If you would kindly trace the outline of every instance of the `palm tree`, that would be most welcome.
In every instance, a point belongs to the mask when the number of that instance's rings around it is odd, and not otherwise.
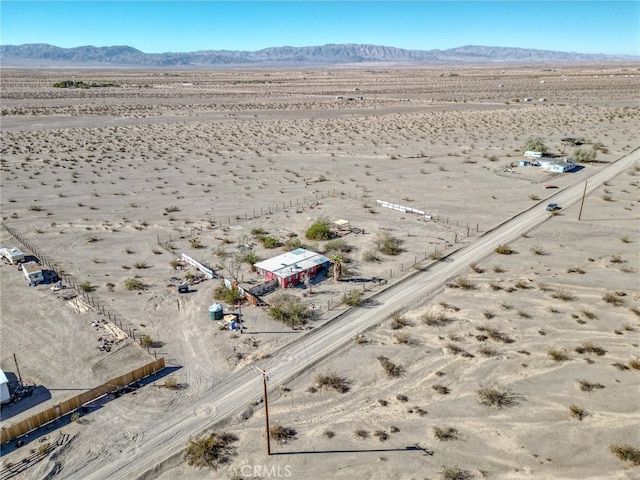
[[[344,259],[341,254],[337,254],[332,257],[333,267],[333,274],[334,280],[335,282],[339,282],[342,274],[342,268]]]

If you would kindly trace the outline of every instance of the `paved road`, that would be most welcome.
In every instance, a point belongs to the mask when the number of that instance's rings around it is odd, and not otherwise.
[[[286,382],[352,340],[354,335],[371,327],[388,318],[394,311],[405,308],[418,301],[423,301],[440,290],[449,279],[468,272],[470,263],[479,261],[493,254],[497,245],[514,241],[524,232],[548,220],[562,222],[562,215],[552,218],[545,209],[546,202],[552,201],[566,208],[580,202],[584,188],[584,181],[559,192],[550,199],[519,214],[450,256],[445,262],[441,262],[422,272],[417,271],[408,279],[378,294],[373,307],[355,309],[300,338],[258,366],[271,373],[270,389]],[[159,419],[159,423],[145,427],[143,441],[129,451],[123,451],[118,459],[103,460],[99,457],[90,461],[76,472],[65,472],[67,479],[134,479],[152,471],[154,465],[184,449],[189,437],[198,434],[210,424],[233,415],[261,396],[262,377],[247,367],[190,405],[171,413],[170,417]],[[587,194],[633,165],[640,157],[640,148],[604,167],[593,167],[593,172],[588,178]],[[194,409],[212,404],[216,405],[216,417],[205,419],[194,415]]]

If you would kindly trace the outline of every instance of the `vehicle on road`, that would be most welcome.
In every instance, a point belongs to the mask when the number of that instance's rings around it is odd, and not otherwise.
[[[549,211],[556,211],[560,209],[560,208],[557,203],[551,203],[547,205],[546,210]]]
[[[552,185],[548,184],[543,186],[545,187],[543,188],[548,189],[555,189],[559,187],[556,185]]]

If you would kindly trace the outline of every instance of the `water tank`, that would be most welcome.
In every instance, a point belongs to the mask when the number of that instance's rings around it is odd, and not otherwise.
[[[221,320],[223,317],[223,309],[222,305],[215,303],[209,307],[209,316],[211,320]]]

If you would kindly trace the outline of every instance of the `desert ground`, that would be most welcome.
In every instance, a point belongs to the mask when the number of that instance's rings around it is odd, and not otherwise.
[[[576,184],[639,147],[640,115],[637,65],[557,66],[490,67],[167,71],[101,70],[3,70],[1,81],[2,181],[0,199],[3,225],[43,253],[67,279],[68,288],[54,293],[48,284],[29,288],[17,267],[1,263],[0,365],[12,380],[17,374],[15,355],[23,381],[36,386],[35,396],[2,409],[3,428],[162,356],[171,373],[120,398],[110,398],[74,422],[60,420],[25,439],[25,447],[3,446],[2,479],[70,478],[88,465],[146,450],[151,429],[226,382],[349,309],[342,296],[362,290],[362,309],[377,309],[371,298],[418,270],[447,259],[521,212],[549,204],[557,192]],[[216,418],[216,404],[193,409],[206,427],[236,435],[235,454],[217,468],[197,469],[176,456],[143,477],[160,479],[241,478],[501,478],[640,478],[639,467],[616,458],[609,447],[626,444],[640,450],[640,320],[640,162],[590,192],[582,204],[564,205],[544,223],[509,242],[510,254],[491,254],[426,296],[380,317],[379,325],[350,337],[344,346],[294,379],[270,378],[270,421],[297,432],[284,443],[272,442],[273,456],[266,456],[261,378],[256,374],[255,393],[233,418]],[[176,284],[197,271],[174,266],[183,252],[250,287],[262,281],[238,256],[238,245],[249,245],[260,260],[282,253],[293,239],[330,257],[339,252],[344,258],[343,282],[327,278],[307,288],[286,289],[313,312],[312,320],[296,329],[271,318],[266,307],[242,306],[245,334],[220,330],[207,311],[221,282],[217,278],[195,284],[189,294],[177,294]],[[560,175],[518,165],[527,138],[540,137],[557,156],[599,146],[596,161]],[[347,219],[359,233],[344,234],[341,252],[328,242],[306,240],[305,231],[317,220]],[[106,311],[126,330],[155,340],[150,350],[129,339],[116,342],[109,352],[96,348],[110,333],[101,325]],[[103,307],[102,311],[61,298],[72,283],[86,288]],[[66,441],[21,469],[15,467],[64,432]],[[392,256],[377,250],[382,234],[395,238],[401,250]],[[425,211],[429,218],[380,207],[378,199]],[[109,83],[111,87],[53,88],[63,80]],[[505,394],[502,409],[482,404],[482,395],[493,390]],[[0,246],[26,248],[4,228],[0,233]],[[401,369],[398,377],[388,376],[377,357],[389,358]],[[324,377],[339,377],[344,388],[335,391],[316,384]],[[277,239],[279,246],[266,249],[255,235],[258,229]],[[580,148],[562,144],[565,136],[582,140]],[[131,278],[141,281],[140,291],[124,288]],[[277,290],[262,297],[269,304],[282,293]],[[167,378],[174,378],[180,388],[165,388]]]

